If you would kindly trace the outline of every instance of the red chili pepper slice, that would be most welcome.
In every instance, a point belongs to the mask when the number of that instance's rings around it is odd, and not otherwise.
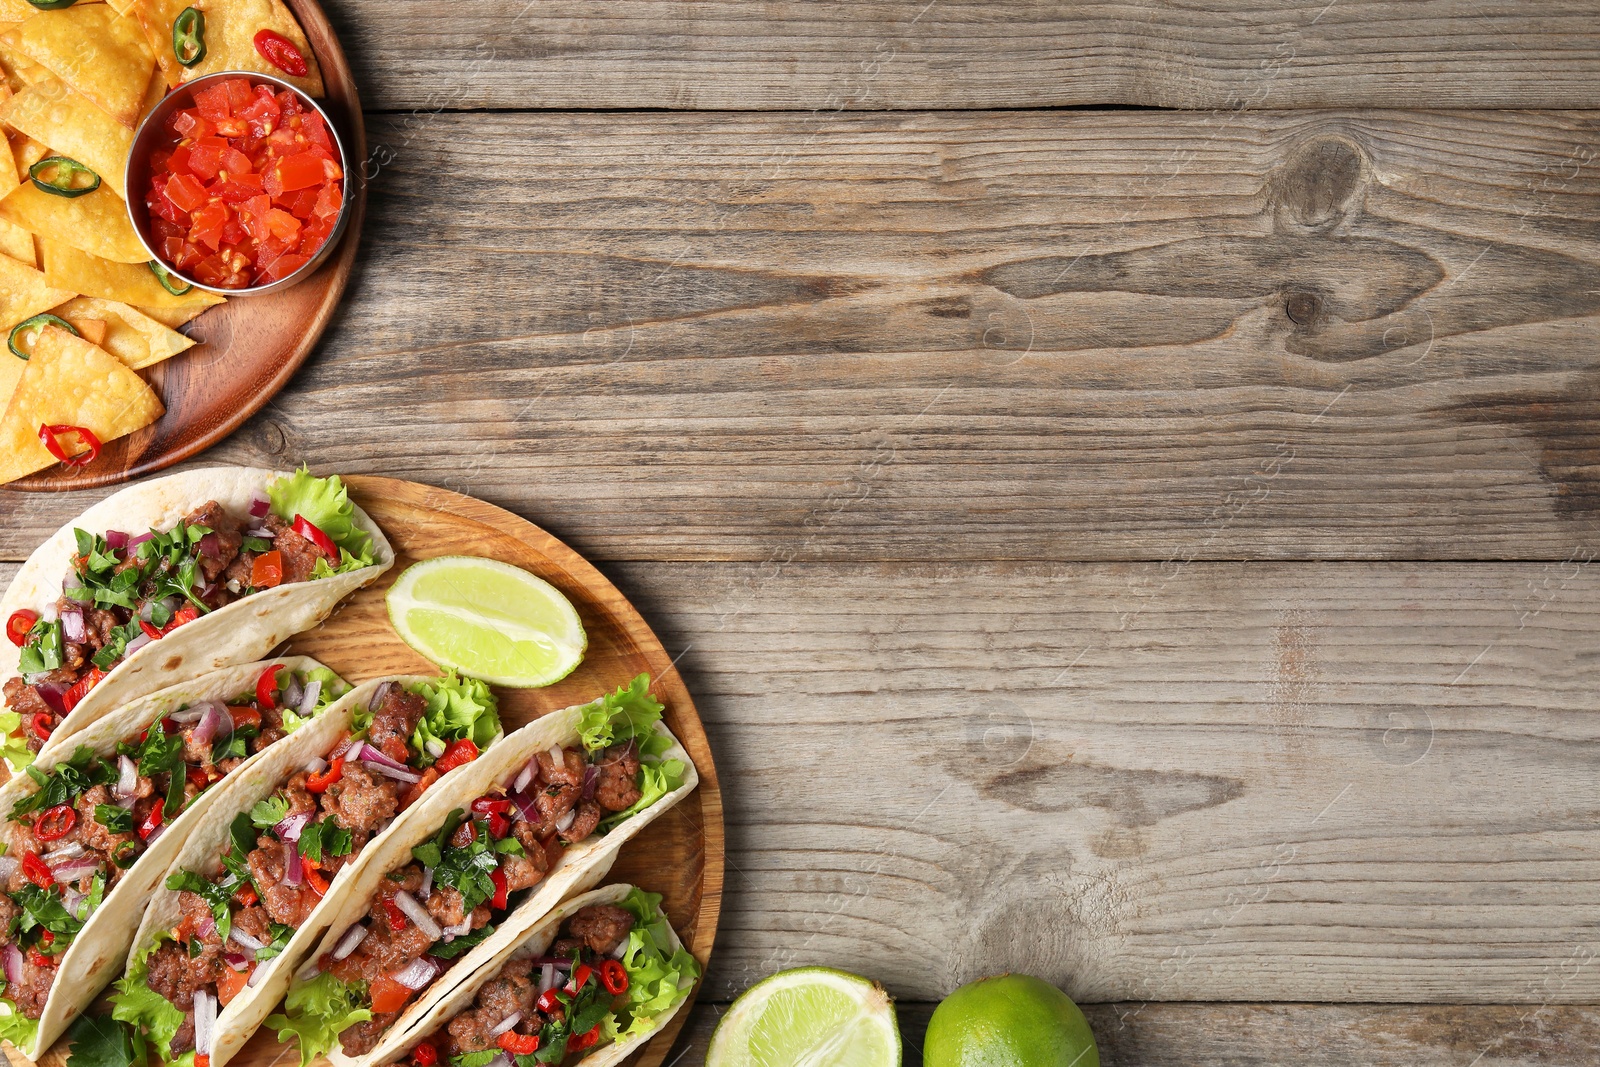
[[[292,526],[293,532],[317,545],[321,550],[335,560],[339,559],[339,552],[337,546],[323,531],[301,515],[297,514],[294,519]]]
[[[425,1041],[418,1044],[413,1051],[413,1059],[417,1067],[436,1067],[438,1060],[437,1048],[431,1043]]]
[[[23,870],[26,877],[40,888],[47,888],[54,883],[54,876],[50,869],[34,851],[28,850],[24,852],[23,863]]]
[[[485,796],[474,800],[471,804],[471,810],[479,814],[496,813],[504,813],[510,808],[510,800],[506,798],[497,798]]]
[[[158,640],[163,636],[163,632],[148,621],[140,620],[140,627],[143,632],[153,640]]]
[[[479,754],[479,748],[469,739],[461,739],[451,743],[437,760],[435,766],[441,774],[475,760]]]
[[[91,464],[100,454],[102,444],[93,432],[83,427],[66,424],[42,425],[38,432],[39,438],[52,456],[67,466],[82,467]],[[74,455],[69,455],[61,442],[60,437],[75,433],[88,450]]]
[[[585,1034],[570,1037],[567,1044],[567,1051],[572,1052],[587,1049],[594,1045],[598,1041],[600,1033],[600,1024],[596,1024],[592,1029]]]
[[[501,869],[497,867],[490,875],[495,891],[491,901],[492,907],[498,910],[503,910],[507,907],[508,885],[507,878]]]
[[[76,826],[78,819],[76,810],[69,804],[60,804],[46,810],[38,817],[33,830],[35,837],[42,841],[54,841],[66,835]]]
[[[397,931],[405,929],[408,924],[405,912],[396,904],[392,898],[383,898],[381,902],[384,908],[391,929]]]
[[[601,981],[607,992],[613,995],[618,995],[628,991],[630,982],[626,969],[620,961],[615,959],[607,959],[602,963],[600,973]]]
[[[284,664],[272,664],[259,675],[256,685],[257,706],[262,710],[272,710],[276,707],[273,696],[277,688],[276,673],[284,668]]]
[[[529,1055],[536,1051],[539,1047],[540,1040],[537,1034],[523,1035],[510,1030],[500,1035],[497,1041],[498,1047],[513,1055]]]
[[[139,837],[143,840],[148,840],[151,834],[162,824],[164,803],[156,802],[138,828]]]
[[[585,964],[578,964],[574,971],[573,976],[567,987],[568,991],[575,994],[581,991],[588,980],[594,973],[592,968]]]
[[[333,759],[328,770],[322,773],[309,776],[306,782],[306,789],[313,793],[322,793],[330,786],[342,778],[345,762],[344,757]]]
[[[8,639],[17,647],[23,647],[26,643],[28,634],[39,619],[39,613],[26,609],[15,611],[9,618],[6,629]]]
[[[41,932],[40,939],[40,943],[46,945],[53,944],[55,937],[53,933],[46,929]]]
[[[31,725],[36,736],[43,740],[48,740],[52,733],[55,725],[54,716],[47,712],[40,712],[33,716]]]
[[[310,864],[305,864],[303,870],[305,878],[319,898],[325,896],[330,884],[328,879],[324,877],[316,867]]]
[[[539,995],[536,1006],[540,1012],[548,1015],[556,1012],[561,1006],[557,988],[552,988]]]
[[[77,704],[86,696],[89,691],[105,677],[105,672],[93,667],[90,672],[78,680],[63,696],[62,700],[64,712],[70,713]]]
[[[304,57],[296,46],[286,37],[270,29],[263,29],[256,33],[253,40],[255,49],[262,57],[282,71],[296,77],[301,77],[307,75],[309,68]]]

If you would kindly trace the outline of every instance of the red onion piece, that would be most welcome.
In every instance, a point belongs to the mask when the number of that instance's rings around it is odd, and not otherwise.
[[[586,767],[583,778],[581,795],[583,800],[593,800],[598,782],[599,772],[598,767],[591,764]]]
[[[508,1055],[502,1051],[492,1060],[484,1067],[511,1067],[511,1061]]]
[[[73,842],[40,857],[44,863],[52,868],[61,863],[83,857],[86,852],[85,846],[80,843]]]
[[[298,703],[298,712],[303,716],[309,716],[314,709],[320,696],[323,684],[321,680],[313,680],[304,687],[304,691]]]
[[[248,506],[248,513],[254,518],[264,518],[270,511],[270,501],[268,497],[256,493],[252,498]]]
[[[409,770],[407,765],[388,756],[371,743],[365,743],[361,754],[348,757],[364,761],[381,764],[390,768],[404,771]]]
[[[122,798],[129,798],[135,795],[138,782],[137,765],[131,757],[125,754],[119,756],[119,777],[115,790],[116,794]]]
[[[304,881],[302,862],[295,843],[285,841],[284,846],[286,870],[283,883],[292,887],[300,887]]]
[[[440,966],[431,956],[421,956],[399,972],[390,977],[414,991],[422,988],[430,983],[439,973]]]
[[[394,894],[394,901],[400,908],[430,940],[440,940],[443,931],[424,906],[408,892],[401,890]]]
[[[576,817],[576,808],[569,810],[557,820],[555,825],[558,833],[566,831],[573,823]]]
[[[275,540],[275,533],[271,530],[263,525],[259,525],[243,531],[244,536],[257,538],[270,541]]]
[[[191,706],[173,713],[169,717],[172,721],[181,725],[188,725],[199,721],[205,713],[206,707],[206,702],[200,702]]]
[[[209,1055],[216,1018],[216,1001],[210,993],[202,989],[194,992],[193,1001],[195,1020],[195,1048],[197,1055]]]
[[[66,911],[75,918],[82,918],[78,912],[78,906],[86,899],[86,895],[72,886],[67,886],[62,892],[62,904]]]
[[[511,1029],[522,1019],[522,1012],[518,1011],[513,1013],[504,1020],[491,1029],[491,1036],[497,1037],[502,1034]]]
[[[224,953],[224,958],[229,967],[238,972],[243,972],[247,970],[252,958],[242,953],[232,952]]]
[[[304,688],[300,680],[293,672],[289,672],[289,679],[283,688],[279,702],[282,706],[292,706],[298,708],[304,692]]]
[[[341,938],[335,948],[332,955],[335,960],[343,960],[353,953],[369,933],[368,928],[358,923],[351,926]]]
[[[91,876],[100,870],[99,863],[91,857],[84,857],[79,859],[70,860],[58,867],[52,868],[52,873],[56,881],[64,885],[75,882],[87,876]]]
[[[520,793],[526,789],[538,773],[537,761],[530,759],[513,782],[511,792]]]
[[[197,926],[196,931],[202,938],[212,936],[216,931],[216,924],[214,916],[207,914]]]
[[[112,549],[122,549],[128,546],[129,540],[129,535],[125,532],[113,530],[108,530],[104,535],[108,546]]]
[[[200,744],[210,743],[219,729],[224,729],[230,734],[233,727],[232,719],[223,705],[215,701],[207,701],[203,714],[191,735],[193,740]]]
[[[388,694],[391,688],[397,684],[391,680],[382,682],[374,692],[367,706],[369,710],[376,709],[383,701]]]
[[[302,832],[314,813],[308,812],[303,812],[288,816],[273,828],[282,842],[297,842]]]
[[[264,948],[266,944],[245,932],[235,923],[230,929],[229,936],[232,941],[253,952]]]
[[[63,633],[66,640],[80,643],[84,641],[87,635],[83,614],[81,610],[68,608],[61,611],[61,619],[63,626]]]
[[[155,828],[146,840],[146,844],[147,848],[153,848],[159,838],[164,835],[167,829],[170,824],[165,823]]]
[[[197,544],[197,549],[200,555],[214,559],[220,557],[220,540],[216,532],[203,535]]]
[[[541,976],[538,993],[542,994],[554,988],[557,982],[556,967],[551,963],[545,963],[541,969]]]
[[[69,687],[58,682],[49,681],[32,685],[35,691],[53,711],[61,715],[65,715],[64,695]]]
[[[511,797],[513,803],[522,819],[537,826],[541,821],[541,817],[537,810],[535,799],[531,794],[520,792]]]
[[[320,775],[326,771],[329,765],[328,761],[320,758],[314,758],[306,764],[305,770],[309,773],[315,775]],[[340,758],[337,754],[331,758]]]
[[[319,965],[315,957],[301,968],[295,975],[296,980],[303,982],[308,982],[313,980],[321,973]]]
[[[24,961],[20,949],[13,943],[7,942],[0,951],[0,964],[3,968],[8,983],[17,984],[22,983]]]
[[[431,888],[434,876],[434,868],[430,867],[425,867],[421,885],[416,895],[419,900],[426,902],[429,898],[431,894]]]
[[[422,775],[408,771],[396,769],[386,764],[364,759],[359,763],[372,771],[398,781],[410,784],[414,784],[421,781]],[[365,754],[370,754],[372,750],[371,746],[367,746]]]
[[[0,884],[8,882],[20,865],[20,861],[11,856],[0,857]]]
[[[629,947],[630,937],[626,936],[619,942],[618,946],[609,953],[610,958],[621,961],[627,953]]]
[[[124,656],[130,655],[149,644],[154,640],[149,634],[141,632],[138,636],[128,642],[124,649]]]
[[[267,971],[268,967],[272,961],[268,960],[253,969],[247,982],[247,987],[255,987],[264,977]]]
[[[131,550],[136,548],[155,536],[155,531],[150,531],[134,537],[130,537],[126,547]]]

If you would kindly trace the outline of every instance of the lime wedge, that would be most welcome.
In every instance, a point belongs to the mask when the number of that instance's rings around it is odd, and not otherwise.
[[[436,664],[497,685],[524,688],[547,686],[569,675],[581,662],[588,642],[576,609],[554,586],[517,567],[486,558],[450,556],[421,561],[404,570],[387,594],[388,611],[396,631],[415,650]]]
[[[871,981],[841,971],[824,968],[804,968],[781,972],[754,985],[736,1000],[716,1028],[707,1055],[706,1067],[895,1067],[901,1063],[901,1041],[892,1004],[884,989]]]

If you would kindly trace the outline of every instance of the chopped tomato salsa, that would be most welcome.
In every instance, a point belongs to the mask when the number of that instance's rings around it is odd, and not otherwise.
[[[151,186],[146,196],[155,244],[167,266],[209,287],[235,289],[265,285],[288,276],[314,258],[333,233],[343,202],[344,175],[332,136],[321,116],[296,93],[239,77],[213,82],[195,92],[194,106],[175,111],[166,123],[172,141],[152,154]]]

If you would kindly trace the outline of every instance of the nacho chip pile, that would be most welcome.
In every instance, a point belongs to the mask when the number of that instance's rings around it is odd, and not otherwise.
[[[173,87],[216,70],[251,71],[280,76],[313,97],[322,95],[322,78],[308,41],[282,0],[77,0],[64,7],[40,6],[50,0],[0,0],[0,337],[8,341],[0,356],[0,484],[43,469],[61,458],[86,463],[96,451],[89,437],[102,444],[144,428],[163,415],[163,404],[139,372],[195,345],[175,330],[224,298],[196,288],[176,296],[157,276],[127,214],[125,172],[138,123]],[[296,46],[308,69],[297,76],[273,64],[256,42],[265,31]]]

